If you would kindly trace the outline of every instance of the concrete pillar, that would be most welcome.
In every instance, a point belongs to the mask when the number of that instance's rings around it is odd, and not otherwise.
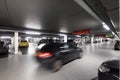
[[[97,43],[99,43],[99,38],[97,38]]]
[[[100,43],[102,43],[102,39],[104,38],[100,38]]]
[[[14,32],[14,47],[15,49],[14,53],[17,54],[18,54],[18,32]]]
[[[91,37],[91,44],[95,43],[94,42],[94,37]]]
[[[14,38],[15,37],[11,38],[11,43],[13,46],[14,42]]]
[[[67,35],[64,35],[64,42],[67,42],[68,38]]]

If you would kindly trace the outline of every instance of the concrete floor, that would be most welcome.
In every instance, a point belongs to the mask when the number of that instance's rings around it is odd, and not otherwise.
[[[98,68],[103,61],[114,59],[118,59],[120,55],[120,51],[114,51],[113,48],[113,44],[111,43],[104,43],[102,44],[98,44],[82,46],[81,47],[84,51],[84,57],[82,59],[78,59],[71,62],[63,66],[63,68],[59,71],[55,73],[51,72],[51,71],[46,69],[34,60],[33,55],[35,47],[33,46],[27,51],[28,55],[12,55],[8,57],[10,58],[1,58],[0,61],[0,80],[98,80],[94,78],[98,77],[97,76],[97,72]]]

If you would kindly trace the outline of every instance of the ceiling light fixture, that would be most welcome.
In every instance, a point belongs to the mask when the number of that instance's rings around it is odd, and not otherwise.
[[[76,35],[76,37],[82,37],[80,35]]]
[[[1,36],[0,38],[4,39],[8,38],[12,38],[9,36]]]
[[[40,35],[42,33],[37,32],[27,31],[24,33],[29,34],[36,35]]]
[[[40,28],[41,26],[39,24],[31,23],[27,24],[26,23],[25,27],[31,29],[42,29]]]
[[[32,15],[28,15],[25,21],[25,27],[31,29],[41,29],[42,27],[41,22],[38,17]]]
[[[59,34],[59,36],[65,36],[65,34]]]
[[[104,22],[103,25],[103,26],[106,30],[110,30],[111,29],[107,26],[109,25],[106,25]]]
[[[61,27],[60,32],[67,33],[68,31],[66,27]]]
[[[116,35],[114,34],[116,33],[112,32],[113,35]]]

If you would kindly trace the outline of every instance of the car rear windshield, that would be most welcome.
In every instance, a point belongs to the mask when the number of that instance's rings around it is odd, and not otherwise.
[[[44,43],[48,42],[48,40],[42,40],[38,43]]]
[[[47,44],[43,46],[43,47],[39,50],[43,52],[46,51],[54,52],[59,50],[59,48],[64,44],[54,43],[52,44]]]

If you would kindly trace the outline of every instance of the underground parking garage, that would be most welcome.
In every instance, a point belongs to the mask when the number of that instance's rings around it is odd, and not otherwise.
[[[51,0],[53,1],[45,0],[0,0],[0,80],[58,80],[120,80],[119,75],[120,44],[120,40],[119,13],[119,0]]]

